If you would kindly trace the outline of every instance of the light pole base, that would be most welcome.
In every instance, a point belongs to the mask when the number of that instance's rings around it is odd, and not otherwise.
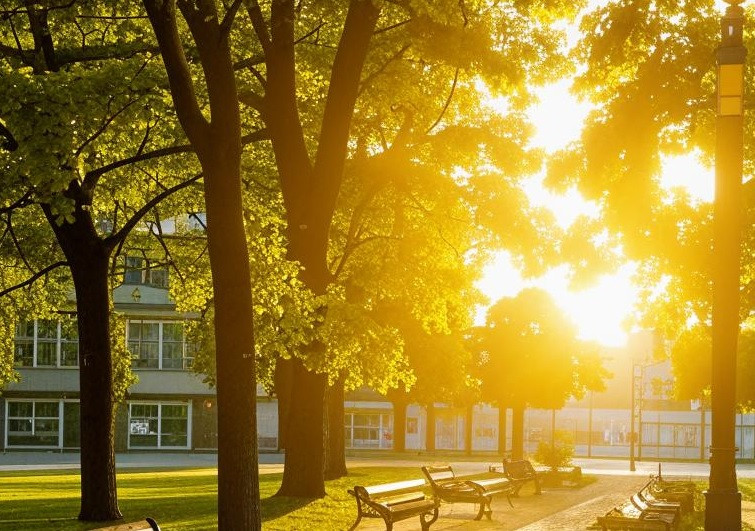
[[[736,490],[725,489],[705,490],[705,531],[741,531],[742,527],[741,520],[741,493]]]

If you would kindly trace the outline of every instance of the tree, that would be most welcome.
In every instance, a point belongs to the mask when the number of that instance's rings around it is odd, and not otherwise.
[[[213,0],[181,1],[164,1],[145,0],[144,4],[155,34],[166,70],[177,115],[203,169],[208,243],[214,295],[214,331],[216,355],[216,383],[218,402],[218,514],[220,529],[259,529],[261,525],[259,500],[258,463],[256,429],[256,378],[250,267],[243,216],[241,185],[241,154],[242,144],[241,121],[234,65],[231,53],[230,34],[241,1],[235,1],[221,17]],[[205,84],[200,89],[208,95],[210,118],[203,113],[198,84],[187,60],[183,42],[184,36],[179,32],[176,5],[187,25],[203,71]]]
[[[264,56],[265,76],[257,72],[258,85],[247,92],[250,101],[259,103],[275,151],[288,222],[289,257],[302,264],[302,281],[320,297],[332,279],[327,267],[328,237],[347,159],[361,143],[362,151],[384,152],[402,127],[395,114],[387,112],[396,102],[394,80],[399,78],[407,96],[394,107],[407,110],[429,99],[437,104],[434,111],[416,115],[417,146],[443,121],[456,89],[475,87],[474,80],[481,74],[497,90],[511,94],[512,107],[518,110],[527,100],[524,79],[542,79],[542,72],[552,73],[563,66],[556,61],[559,33],[548,26],[553,19],[574,14],[575,4],[557,2],[542,10],[538,3],[513,3],[508,10],[486,5],[389,2],[379,7],[365,0],[353,0],[346,6],[340,3],[298,10],[293,1],[272,3],[269,24],[256,2],[249,11]],[[317,374],[324,347],[315,344],[291,360],[280,360],[276,372],[280,385],[279,401],[286,424],[282,432],[286,440],[286,466],[280,494],[315,496],[323,494],[321,451],[322,401],[326,380]],[[336,53],[312,55],[315,72],[304,74],[299,60],[307,55],[294,53],[297,27],[306,36],[315,35],[314,44],[327,39]],[[364,133],[351,145],[350,128],[355,132],[361,124]],[[305,91],[297,82],[296,73],[311,82]],[[449,69],[458,73],[451,78],[450,96],[444,103],[442,95],[449,92]],[[451,36],[454,46],[437,46]],[[293,390],[288,400],[286,389]]]
[[[18,240],[13,242],[27,279],[4,290],[5,294],[48,276],[55,268],[67,266],[76,295],[80,356],[80,410],[81,418],[82,488],[80,520],[112,520],[120,517],[117,501],[113,439],[114,405],[124,381],[115,381],[120,358],[112,353],[109,321],[112,261],[132,230],[160,200],[195,183],[201,176],[177,178],[160,172],[160,158],[190,151],[173,140],[180,137],[163,119],[170,113],[162,103],[162,79],[149,58],[155,47],[146,43],[144,29],[130,5],[110,21],[99,10],[116,7],[116,3],[50,5],[36,2],[4,2],[0,48],[0,116],[2,137],[3,199],[8,218],[6,235],[12,234],[18,218],[11,221],[12,211],[37,205],[36,220],[44,219],[54,237],[57,259],[43,263],[28,260],[29,247]],[[109,31],[117,19],[120,32]]]
[[[515,297],[501,299],[489,309],[484,330],[479,330],[481,352],[483,397],[498,404],[499,411],[510,405],[513,412],[512,441],[512,454],[514,459],[523,459],[523,410],[529,406],[551,409],[561,408],[569,396],[581,397],[587,389],[600,390],[608,373],[603,367],[597,351],[582,344],[577,338],[576,328],[545,291],[535,288],[526,288]]]
[[[703,399],[709,395],[711,380],[711,333],[710,326],[698,325],[683,332],[674,343],[670,352],[674,381],[674,391],[677,398],[682,400],[695,399]],[[755,395],[751,383],[755,377],[755,332],[749,325],[745,325],[740,332],[737,353],[737,377],[736,388],[739,407],[743,410],[751,410],[755,401]]]

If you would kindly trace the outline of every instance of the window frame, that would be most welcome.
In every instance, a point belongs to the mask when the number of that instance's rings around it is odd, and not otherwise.
[[[128,402],[127,445],[127,449],[132,450],[188,450],[192,449],[192,400],[180,401],[142,400],[133,400]],[[132,405],[157,406],[157,446],[134,446],[131,442],[131,437]],[[186,446],[171,446],[162,444],[163,432],[163,406],[186,406]]]
[[[9,449],[63,449],[63,404],[66,402],[79,402],[76,400],[52,399],[15,398],[5,400],[4,423],[4,448]],[[53,445],[21,445],[9,443],[10,433],[10,420],[30,419],[32,428],[32,436],[36,429],[36,422],[38,418],[36,414],[36,403],[57,403],[58,407],[57,411],[58,413],[57,420],[58,424],[57,437],[57,444]],[[11,403],[32,403],[32,417],[15,417],[11,418],[9,414]],[[50,419],[54,417],[39,417],[39,419]]]
[[[132,370],[156,370],[179,371],[190,371],[194,362],[194,356],[189,356],[189,348],[190,344],[186,337],[184,321],[180,320],[138,319],[127,319],[125,339],[127,350],[131,353]],[[158,352],[157,356],[158,362],[158,367],[140,367],[134,366],[134,361],[142,359],[140,356],[134,357],[134,354],[129,347],[131,340],[131,327],[132,323],[145,324],[158,324]],[[163,359],[164,333],[164,324],[180,324],[182,335],[181,344],[182,350],[181,363],[181,367],[177,368],[173,367],[164,367]],[[139,342],[140,346],[143,342],[140,334]],[[177,343],[173,341],[168,341],[171,343]]]
[[[27,324],[32,321],[19,321],[17,324],[17,329],[14,335],[14,368],[21,369],[39,368],[48,369],[78,369],[80,365],[80,357],[78,330],[75,339],[63,337],[63,319],[54,320],[56,327],[56,335],[54,339],[55,349],[55,364],[51,365],[39,365],[39,352],[40,336],[39,338],[40,321],[54,321],[45,319],[34,319],[32,336],[18,336],[18,327],[22,322]],[[16,365],[16,346],[19,339],[27,341],[31,338],[32,350],[32,365]],[[66,365],[62,364],[63,358],[63,345],[76,344],[76,363],[73,365]],[[43,338],[42,343],[52,343],[51,338]],[[76,328],[78,325],[75,318],[71,320]]]

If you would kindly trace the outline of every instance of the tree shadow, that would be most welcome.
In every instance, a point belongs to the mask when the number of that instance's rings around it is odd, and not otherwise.
[[[266,498],[261,498],[261,516],[263,522],[281,517],[298,510],[306,506],[320,498],[304,498],[281,496],[271,496]]]

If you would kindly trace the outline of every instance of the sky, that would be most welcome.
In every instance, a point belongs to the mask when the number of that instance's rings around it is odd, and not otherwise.
[[[477,285],[493,303],[504,296],[515,296],[523,287],[536,286],[545,289],[553,296],[559,306],[570,315],[578,327],[581,339],[596,341],[607,346],[625,346],[629,335],[625,323],[637,299],[637,292],[631,280],[637,266],[629,262],[613,274],[600,277],[593,286],[581,291],[571,291],[568,286],[568,267],[555,268],[540,278],[524,280],[512,264],[509,253],[501,252],[484,269],[483,276]],[[570,142],[579,138],[582,124],[590,109],[589,104],[576,100],[569,92],[571,80],[566,79],[539,89],[540,103],[532,108],[529,115],[537,130],[531,145],[552,152],[564,147]],[[713,169],[704,168],[693,154],[664,159],[661,183],[667,187],[684,186],[699,201],[713,201]],[[575,189],[564,195],[557,195],[541,187],[542,174],[530,179],[524,186],[532,204],[545,206],[552,210],[559,224],[566,228],[578,215],[598,212],[595,205],[586,202]],[[484,324],[486,307],[479,307],[476,318],[477,324]]]

